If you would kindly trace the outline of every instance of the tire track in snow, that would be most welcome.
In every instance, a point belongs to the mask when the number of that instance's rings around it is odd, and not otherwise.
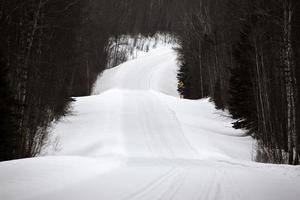
[[[189,169],[185,167],[184,167],[180,173],[180,176],[175,180],[174,178],[174,182],[170,185],[168,190],[164,193],[159,200],[164,200],[169,199],[167,200],[172,200],[174,199],[176,195],[182,187],[188,175],[189,171]],[[168,195],[170,197],[165,197]]]
[[[176,114],[175,111],[170,108],[170,106],[169,106],[157,96],[158,95],[154,93],[155,96],[157,100],[157,102],[161,104],[161,107],[165,108],[170,114],[170,117],[174,119],[174,121],[177,125],[179,134],[177,135],[180,140],[184,145],[182,146],[186,146],[186,148],[190,150],[188,157],[192,156],[191,157],[192,159],[195,158],[197,158],[197,155],[199,155],[198,151],[193,147],[185,135],[180,122],[178,119]]]
[[[176,169],[177,168],[171,168],[171,169],[161,176],[147,184],[143,187],[135,192],[124,198],[121,200],[126,200],[141,199],[150,192],[154,191],[153,190],[161,185],[170,178],[178,173]]]
[[[177,158],[188,156],[189,157],[194,156],[194,152],[192,152],[191,147],[182,137],[182,130],[179,123],[173,113],[161,103],[157,96],[150,91],[144,91],[126,90],[124,96],[125,113],[128,113],[134,116],[134,127],[131,127],[131,130],[139,130],[135,132],[146,144],[145,146],[141,146],[140,152],[146,152],[147,156],[153,157],[152,161],[157,162],[156,166],[161,166],[161,165],[174,168],[174,173],[166,176],[163,176],[152,182],[151,182],[141,189],[125,198],[126,199],[147,199],[152,196],[153,200],[156,199],[163,200],[175,198],[177,193],[183,186],[188,175],[189,169],[187,162]],[[125,128],[125,138],[131,137]],[[124,123],[124,127],[129,122],[125,120]],[[163,119],[168,119],[166,123]],[[174,138],[176,139],[174,144]]]

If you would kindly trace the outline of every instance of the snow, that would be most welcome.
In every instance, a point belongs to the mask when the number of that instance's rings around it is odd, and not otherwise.
[[[7,200],[64,200],[68,199],[77,200],[85,199],[90,200],[123,200],[127,199],[152,200],[161,199],[186,200],[200,199],[207,200],[213,199],[224,200],[280,200],[284,199],[295,200],[300,199],[300,168],[294,166],[265,164],[252,162],[255,142],[242,131],[231,128],[231,120],[226,112],[215,110],[214,106],[208,99],[196,100],[180,99],[176,89],[177,85],[176,76],[177,69],[176,54],[172,48],[172,44],[160,44],[154,49],[116,67],[106,70],[99,78],[94,86],[93,96],[77,98],[73,106],[73,113],[54,125],[52,134],[40,157],[28,159],[10,161],[0,163],[0,199]]]

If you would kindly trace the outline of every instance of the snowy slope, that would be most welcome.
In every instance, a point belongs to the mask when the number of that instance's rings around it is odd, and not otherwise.
[[[89,200],[97,199],[110,200],[137,199],[146,200],[166,200],[170,199],[179,200],[208,200],[212,199],[223,200],[281,200],[285,199],[296,200],[300,199],[300,168],[283,165],[271,165],[252,162],[252,148],[254,141],[249,137],[244,136],[242,131],[231,129],[231,122],[226,113],[215,110],[213,105],[206,99],[196,101],[180,99],[176,89],[176,73],[177,69],[176,56],[171,45],[164,45],[152,50],[142,56],[105,71],[96,83],[93,96],[80,98],[73,104],[73,113],[54,126],[52,141],[43,151],[44,157],[4,162],[0,163],[0,199],[9,200],[19,199],[48,200],[84,199]]]

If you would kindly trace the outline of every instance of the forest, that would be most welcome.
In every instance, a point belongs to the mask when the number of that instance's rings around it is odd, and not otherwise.
[[[106,68],[110,51],[108,45],[111,38],[121,38],[123,34],[140,35],[152,35],[158,32],[172,34],[179,43],[180,47],[176,49],[179,56],[178,89],[182,96],[189,99],[196,99],[210,97],[218,109],[228,110],[235,120],[234,128],[243,129],[258,141],[256,160],[262,162],[300,164],[300,103],[298,95],[300,88],[300,39],[296,36],[300,35],[300,3],[296,0],[151,0],[144,1],[138,0],[30,0],[26,1],[16,0],[1,0],[0,5],[0,155],[0,161],[36,156],[46,141],[51,123],[68,114],[74,96],[82,96],[89,95],[94,82],[99,74]],[[115,59],[121,59],[117,54]],[[121,63],[117,60],[113,63]]]

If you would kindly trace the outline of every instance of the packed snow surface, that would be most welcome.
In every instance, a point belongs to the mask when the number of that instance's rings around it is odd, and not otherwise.
[[[196,100],[180,99],[177,90],[176,70],[177,72],[176,54],[173,50],[171,45],[160,45],[137,58],[124,63],[114,68],[106,70],[95,84],[93,96],[77,98],[73,106],[73,113],[53,126],[53,134],[43,151],[43,155],[37,158],[9,161],[0,163],[0,200],[132,200],[265,200],[300,200],[300,168],[283,165],[275,165],[256,163],[252,161],[254,141],[249,137],[245,136],[242,131],[231,128],[231,121],[227,113],[215,110],[213,105],[208,99]]]

